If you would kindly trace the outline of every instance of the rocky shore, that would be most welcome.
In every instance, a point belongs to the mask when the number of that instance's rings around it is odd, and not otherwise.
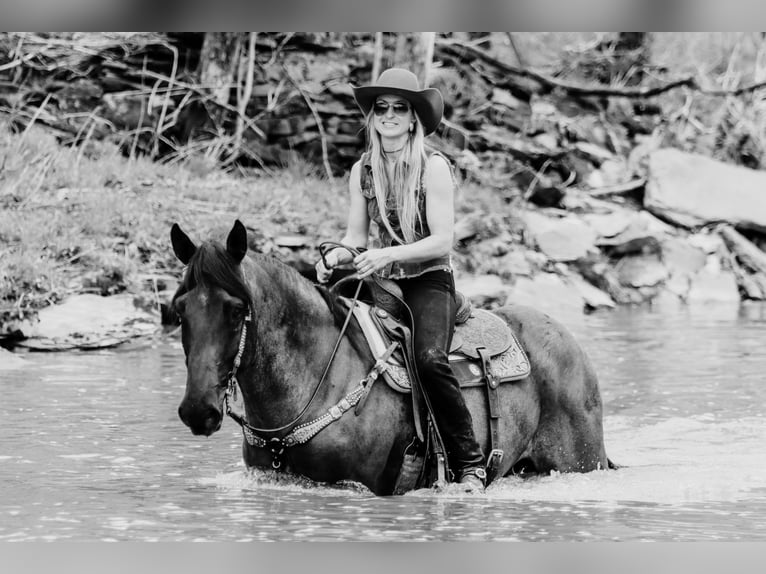
[[[258,35],[256,81],[250,99],[209,106],[211,100],[194,83],[202,42],[200,35],[80,36],[64,40],[40,36],[0,36],[0,46],[19,63],[3,72],[11,82],[24,76],[26,84],[0,94],[14,108],[0,140],[5,176],[0,185],[0,250],[17,258],[0,258],[0,346],[47,350],[112,346],[159,330],[162,306],[172,294],[181,271],[165,237],[172,223],[179,220],[202,236],[215,228],[228,228],[237,216],[248,226],[252,248],[274,255],[310,277],[320,241],[340,238],[345,214],[345,172],[362,147],[361,119],[348,86],[368,81],[373,57],[369,35]],[[766,300],[766,178],[757,141],[733,130],[752,118],[729,111],[690,80],[622,88],[595,84],[584,71],[606,62],[603,51],[578,58],[579,79],[566,80],[510,65],[509,46],[493,35],[477,42],[455,36],[436,40],[432,84],[443,91],[451,105],[431,144],[454,162],[458,177],[454,261],[458,287],[479,306],[494,308],[510,300],[578,314],[625,306],[691,305]],[[204,139],[211,124],[224,134],[242,114],[251,118],[234,149],[225,138]],[[217,171],[219,164],[259,157],[245,178]],[[678,85],[696,91],[696,105],[679,108]],[[176,148],[159,167],[149,161],[164,152],[158,136]],[[44,130],[58,142],[33,145],[36,130]],[[241,155],[215,156],[211,151],[228,149]],[[36,226],[42,231],[33,237],[26,229]],[[180,70],[175,56],[183,46]],[[65,271],[57,284],[50,276]],[[168,164],[184,172],[169,174]],[[239,102],[244,112],[232,115]]]
[[[605,312],[620,305],[663,306],[726,303],[766,299],[766,260],[761,233],[766,229],[766,202],[759,199],[766,184],[766,174],[672,149],[656,149],[647,154],[645,184],[626,193],[596,194],[570,189],[560,200],[561,207],[542,207],[516,202],[495,213],[473,208],[464,188],[460,193],[454,257],[458,288],[478,306],[493,308],[510,301],[529,304],[554,314]],[[41,310],[36,319],[13,323],[17,346],[31,350],[93,349],[118,345],[139,337],[153,336],[162,330],[160,309],[176,288],[171,276],[152,297],[156,304],[147,304],[146,292],[126,293],[109,297],[83,293]],[[276,256],[310,277],[316,257],[316,245],[324,238],[319,233],[278,234],[284,227],[275,222],[251,230],[251,247]],[[5,366],[19,366],[3,355]],[[306,230],[307,221],[292,227]],[[222,225],[228,225],[228,217],[218,217]],[[180,278],[180,264],[175,271]]]

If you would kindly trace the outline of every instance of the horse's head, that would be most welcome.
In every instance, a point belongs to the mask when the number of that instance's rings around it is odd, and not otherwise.
[[[181,420],[197,435],[210,435],[220,428],[223,416],[223,401],[230,373],[237,353],[245,317],[249,311],[251,296],[240,266],[247,250],[247,235],[244,225],[237,220],[228,236],[225,247],[217,242],[204,242],[198,248],[176,223],[171,230],[172,245],[177,258],[187,266],[183,281],[173,299],[173,307],[181,319],[182,344],[186,356],[187,374],[186,391],[178,410]]]

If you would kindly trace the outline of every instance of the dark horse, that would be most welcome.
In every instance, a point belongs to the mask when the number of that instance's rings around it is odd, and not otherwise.
[[[348,336],[339,337],[341,319],[326,291],[276,259],[254,252],[248,256],[246,227],[237,221],[223,244],[212,240],[195,245],[176,223],[170,233],[175,254],[188,267],[172,304],[182,322],[182,340],[187,366],[186,392],[177,412],[194,434],[207,436],[219,430],[227,410],[230,382],[235,376],[241,390],[246,424],[261,435],[255,442],[243,440],[243,458],[248,467],[271,468],[277,455],[282,468],[319,482],[357,481],[380,495],[391,494],[407,447],[415,434],[411,401],[382,383],[373,386],[361,411],[337,409],[370,372],[375,361],[366,347],[354,342],[354,329],[350,326]],[[586,354],[564,327],[543,313],[512,304],[497,311],[513,329],[530,359],[531,373],[527,378],[499,386],[501,447],[505,454],[498,476],[519,472],[586,472],[609,467],[602,435],[602,407],[596,374]],[[487,398],[480,387],[463,389],[482,448],[488,447]],[[279,441],[287,435],[319,423],[326,424],[307,441],[284,444]]]

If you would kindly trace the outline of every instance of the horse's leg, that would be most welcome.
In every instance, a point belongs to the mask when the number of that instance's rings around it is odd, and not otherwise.
[[[498,471],[498,477],[510,473],[517,462],[529,456],[529,449],[536,434],[540,417],[540,406],[534,380],[528,377],[522,380],[501,384],[497,389],[499,416],[497,420],[498,444],[491,444],[491,427],[489,415],[487,391],[486,387],[477,387],[464,389],[464,395],[472,415],[476,437],[487,456],[492,448],[503,450],[503,459]]]
[[[607,468],[608,463],[603,442],[602,406],[596,373],[589,359],[572,335],[560,324],[546,315],[525,307],[509,306],[499,312],[511,325],[528,355],[532,370],[529,380],[535,397],[528,399],[539,403],[539,417],[536,431],[520,458],[529,460],[536,472],[549,472],[553,470],[564,472],[586,472],[600,468]]]

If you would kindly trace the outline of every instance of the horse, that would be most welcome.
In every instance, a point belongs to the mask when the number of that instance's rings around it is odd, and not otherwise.
[[[248,248],[247,228],[237,219],[224,242],[209,238],[197,246],[176,222],[170,232],[174,253],[187,268],[170,305],[181,321],[181,337],[187,368],[185,393],[178,409],[179,417],[194,435],[208,436],[220,430],[225,414],[230,414],[244,426],[242,454],[246,467],[261,469],[279,468],[320,483],[359,482],[377,495],[392,495],[405,452],[415,433],[412,402],[382,383],[370,388],[362,409],[349,410],[350,398],[375,369],[376,359],[365,345],[360,344],[348,320],[343,324],[327,288],[317,285],[283,262]],[[497,476],[593,471],[613,467],[605,452],[602,425],[602,405],[596,372],[585,352],[565,327],[546,314],[529,307],[511,304],[494,311],[512,328],[530,360],[531,372],[526,378],[498,387],[502,460]],[[488,444],[487,400],[481,389],[463,389],[479,442],[485,452]],[[233,381],[240,390],[244,413],[238,420],[228,407]]]

